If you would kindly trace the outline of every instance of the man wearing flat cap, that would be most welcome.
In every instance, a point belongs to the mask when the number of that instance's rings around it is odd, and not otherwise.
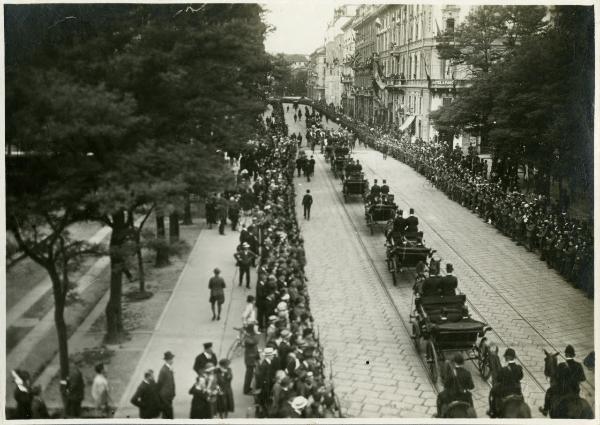
[[[203,372],[205,368],[207,363],[211,363],[216,366],[217,362],[217,358],[212,350],[212,346],[213,346],[212,342],[207,342],[203,344],[204,351],[197,356],[194,363],[193,369],[199,376]]]
[[[173,410],[173,400],[175,396],[175,386],[174,375],[172,366],[173,364],[174,354],[169,351],[164,353],[164,364],[160,370],[157,383],[157,388],[161,404],[162,419],[174,419]]]

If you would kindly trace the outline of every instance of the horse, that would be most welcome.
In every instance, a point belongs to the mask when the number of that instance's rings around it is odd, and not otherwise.
[[[501,406],[499,414],[499,418],[531,418],[531,411],[529,406],[524,400],[523,395],[512,394],[502,399]]]
[[[477,418],[476,412],[474,408],[469,403],[462,401],[453,401],[447,406],[443,414],[442,418]]]
[[[561,390],[564,386],[559,382],[557,374],[558,368],[558,352],[550,353],[544,349],[544,373],[550,382],[550,386],[547,391],[547,395],[550,399],[550,405],[549,414],[550,418],[565,419],[594,419],[594,413],[589,403],[578,395],[572,393],[562,394]]]

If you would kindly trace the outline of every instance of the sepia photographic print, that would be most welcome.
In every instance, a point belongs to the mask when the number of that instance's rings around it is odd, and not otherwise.
[[[444,423],[450,418],[490,422],[595,418],[594,289],[594,121],[597,2],[516,4],[464,3],[360,3],[273,0],[262,3],[81,3],[3,2],[4,192],[4,284],[0,285],[5,307],[2,420],[62,421],[189,420],[314,423],[354,421]]]

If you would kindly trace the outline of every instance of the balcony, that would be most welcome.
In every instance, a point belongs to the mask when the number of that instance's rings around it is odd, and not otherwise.
[[[342,74],[341,77],[341,82],[344,84],[352,84],[354,80],[353,76],[351,75],[346,75]]]

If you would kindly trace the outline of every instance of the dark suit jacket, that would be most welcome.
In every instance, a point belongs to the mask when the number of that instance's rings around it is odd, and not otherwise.
[[[160,403],[161,403],[157,388],[157,383],[153,381],[145,382],[147,381],[142,381],[130,401],[131,403],[139,408],[140,419],[150,419],[158,417],[160,413]]]
[[[405,222],[407,229],[408,232],[417,232],[418,230],[418,226],[419,222],[417,217],[413,215],[414,216],[410,216],[405,219]]]
[[[406,225],[405,220],[403,217],[395,217],[393,223],[393,232],[398,232],[403,233],[405,229]]]
[[[523,371],[521,366],[515,363],[510,363],[504,367],[506,372],[505,377],[505,384],[506,394],[521,394],[521,386],[520,382],[523,377]]]
[[[388,194],[390,190],[389,186],[386,184],[384,185],[382,185],[380,190],[381,190],[382,195],[383,194]]]
[[[440,286],[441,294],[444,295],[455,295],[458,282],[456,277],[452,275],[446,275],[440,279]]]
[[[312,205],[313,201],[313,199],[311,195],[309,194],[305,194],[302,201],[302,205],[304,206],[308,206]]]
[[[580,383],[586,380],[585,374],[582,365],[578,362],[572,359],[568,359],[567,361],[558,365],[557,374],[558,381],[565,386],[564,391],[573,392],[579,395],[580,387]]]
[[[175,396],[175,385],[174,376],[172,371],[167,365],[163,365],[159,373],[157,384],[157,388],[160,399],[163,403],[167,405],[171,405],[173,400]]]
[[[257,335],[247,335],[244,339],[244,358],[246,366],[255,366],[259,358],[259,354],[258,347],[259,340]]]
[[[208,362],[214,363],[212,364],[217,367],[217,358],[215,354],[213,353],[207,358],[204,351],[196,357],[194,364],[193,369],[197,374],[201,374],[205,367]]]
[[[441,277],[437,276],[432,276],[424,279],[422,287],[422,295],[427,296],[438,295],[441,279]]]
[[[470,372],[463,368],[459,367],[454,369],[454,373],[450,374],[447,378],[447,383],[451,386],[454,391],[460,392],[469,391],[474,389],[474,384]]]

